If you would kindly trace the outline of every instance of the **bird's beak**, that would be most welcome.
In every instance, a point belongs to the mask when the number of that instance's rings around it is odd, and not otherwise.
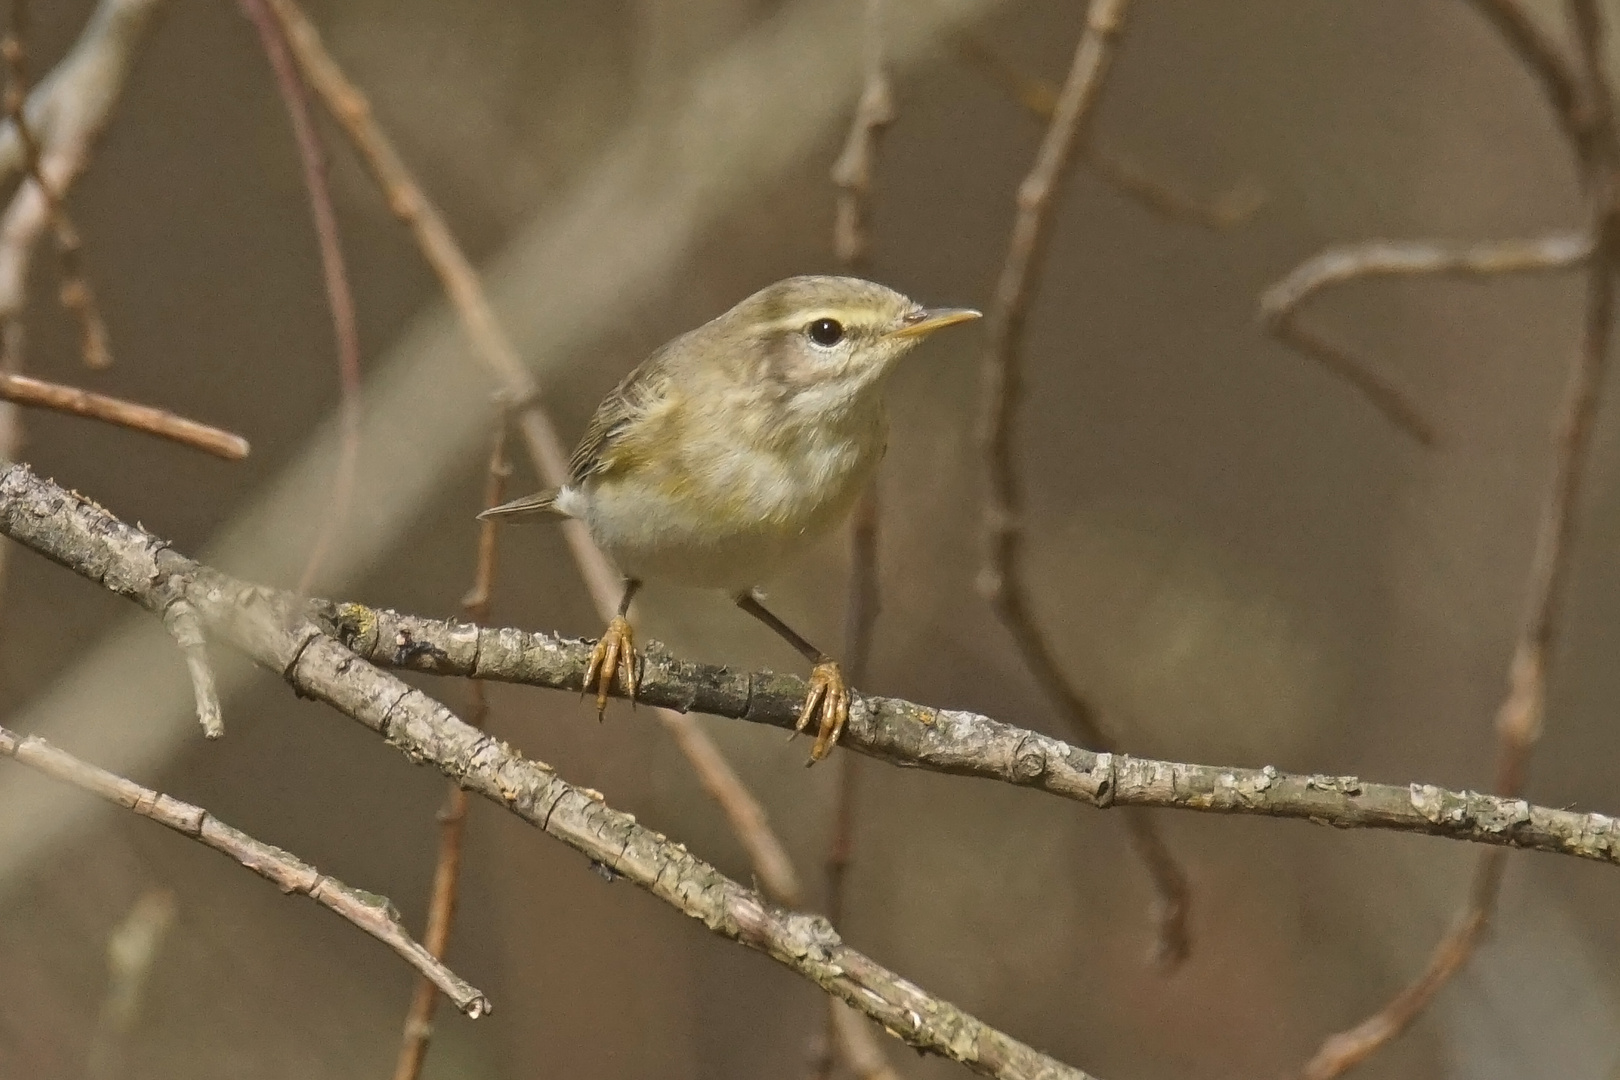
[[[904,316],[900,327],[887,333],[886,338],[913,338],[925,336],[941,328],[981,318],[981,311],[964,308],[933,308],[916,310]]]

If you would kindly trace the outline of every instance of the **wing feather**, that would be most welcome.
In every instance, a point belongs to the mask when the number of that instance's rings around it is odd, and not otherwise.
[[[585,433],[573,452],[569,464],[571,485],[578,486],[589,478],[611,472],[622,462],[619,453],[632,426],[661,395],[667,378],[665,357],[668,351],[667,345],[634,369],[605,397],[593,415]]]

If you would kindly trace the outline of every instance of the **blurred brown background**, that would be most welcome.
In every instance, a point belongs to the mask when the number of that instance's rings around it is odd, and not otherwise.
[[[1028,339],[1028,397],[1019,438],[1042,623],[1133,750],[1174,758],[1482,787],[1545,474],[1549,423],[1575,341],[1581,285],[1574,277],[1362,285],[1324,297],[1308,316],[1411,390],[1443,432],[1439,449],[1420,451],[1320,369],[1268,339],[1254,321],[1258,292],[1324,243],[1374,236],[1509,237],[1580,222],[1565,146],[1533,83],[1467,5],[1451,0],[1139,0],[1108,89],[1097,132],[1181,187],[1212,192],[1253,177],[1270,196],[1254,221],[1225,235],[1162,219],[1081,170],[1069,184]],[[867,764],[844,933],[852,944],[989,1022],[1103,1078],[1277,1076],[1410,979],[1463,896],[1472,851],[1434,840],[1187,814],[1160,817],[1195,886],[1194,958],[1169,978],[1146,965],[1149,889],[1115,818],[1038,794]],[[83,371],[44,248],[28,325],[31,371],[169,408],[246,433],[255,453],[237,466],[70,418],[29,415],[27,461],[196,554],[297,459],[337,402],[335,363],[313,235],[288,125],[252,30],[230,3],[171,0],[148,41],[92,169],[71,198],[119,362],[104,374]],[[45,846],[0,863],[0,1077],[80,1077],[106,989],[106,936],[151,886],[175,890],[179,919],[157,960],[121,1075],[133,1078],[376,1078],[390,1070],[413,974],[370,938],[153,824],[74,797],[5,834],[51,829]],[[510,254],[525,231],[574,207],[621,132],[680,107],[688,78],[781,13],[757,0],[642,0],[605,4],[357,0],[310,9],[476,260],[502,266],[509,311],[556,302]],[[760,956],[737,949],[506,815],[477,804],[451,964],[498,1006],[475,1024],[442,1010],[426,1077],[799,1077],[824,1013],[818,991]],[[892,447],[881,478],[883,611],[869,689],[1062,731],[972,586],[979,555],[976,330],[932,343],[894,381]],[[258,673],[226,705],[227,738],[206,746],[191,728],[134,774],[423,917],[443,785],[358,730]],[[1614,868],[1518,855],[1494,937],[1428,1016],[1360,1076],[1606,1078],[1620,1059]],[[880,157],[870,275],[928,302],[985,305],[1041,125],[938,42],[896,72],[899,116]],[[562,430],[574,437],[602,393],[647,350],[778,276],[833,269],[829,180],[848,108],[820,127],[782,126],[793,151],[705,213],[652,281],[591,280],[595,322],[535,355]],[[1541,803],[1614,811],[1620,593],[1613,409],[1601,414],[1564,636],[1530,796]],[[497,686],[492,724],[498,734],[747,881],[748,863],[668,740],[647,717],[616,705],[600,727],[572,696]],[[428,498],[404,504],[338,591],[365,601],[448,616],[469,583],[487,423],[472,412]],[[0,612],[0,705],[18,722],[133,616],[107,595],[39,559],[12,552]],[[333,129],[326,130],[369,371],[381,371],[439,289]],[[775,732],[706,721],[768,808],[817,899],[834,769],[807,770]],[[495,620],[592,636],[600,626],[556,534],[532,529],[505,536]],[[797,659],[718,599],[652,587],[640,609],[646,633],[695,658],[788,669]],[[1082,6],[1041,1],[979,6],[977,31],[1026,72],[1060,79],[1080,28]],[[772,594],[814,641],[838,640],[844,555],[834,546]],[[91,3],[36,3],[33,68],[41,73],[72,44]],[[130,717],[109,708],[64,745],[96,762]],[[651,193],[694,164],[675,147],[637,180]],[[904,1077],[964,1075],[883,1041]],[[0,803],[21,823],[24,790],[17,767],[0,766]],[[478,411],[488,392],[465,362],[442,373]],[[260,530],[302,561],[310,521]],[[858,55],[860,6],[827,9]],[[560,222],[557,253],[608,242]],[[389,473],[388,442],[368,439],[368,476]],[[150,677],[185,695],[178,656]],[[435,437],[406,417],[393,440]],[[434,688],[459,709],[464,687]]]

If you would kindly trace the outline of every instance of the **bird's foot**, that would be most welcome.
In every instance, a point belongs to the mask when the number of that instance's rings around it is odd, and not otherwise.
[[[587,693],[595,686],[599,722],[605,712],[611,686],[616,678],[633,705],[639,685],[639,667],[638,658],[634,650],[632,629],[624,616],[616,616],[609,623],[602,636],[593,647],[582,685],[582,694]]]
[[[843,731],[848,719],[850,706],[850,694],[839,666],[836,662],[828,660],[817,664],[811,672],[809,691],[794,730],[796,735],[805,731],[813,717],[818,719],[818,732],[808,765],[825,758]]]

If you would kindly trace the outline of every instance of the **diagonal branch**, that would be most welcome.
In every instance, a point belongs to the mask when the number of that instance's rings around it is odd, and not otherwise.
[[[6,71],[4,98],[7,121],[21,151],[27,181],[36,190],[43,206],[44,219],[55,234],[62,274],[59,297],[63,305],[80,323],[82,353],[88,367],[105,369],[112,361],[106,327],[82,263],[82,240],[67,211],[60,191],[46,174],[40,142],[26,116],[29,97],[25,40],[30,20],[27,0],[11,0],[10,27],[0,43],[0,57],[4,60]]]
[[[1033,675],[1078,737],[1097,750],[1110,751],[1115,746],[1095,706],[1071,683],[1032,613],[1023,563],[1023,495],[1012,448],[1021,389],[1021,355],[1024,324],[1038,284],[1039,270],[1055,218],[1052,212],[1057,189],[1087,137],[1111,62],[1114,42],[1122,29],[1128,0],[1093,0],[1088,9],[1085,28],[1034,164],[1018,191],[1018,211],[988,320],[988,344],[982,365],[984,374],[982,440],[989,480],[985,517],[986,553],[980,588],[1009,632]],[[1166,968],[1176,967],[1190,951],[1190,890],[1185,872],[1171,854],[1153,820],[1139,813],[1128,813],[1125,820],[1133,848],[1146,867],[1157,893],[1155,957]]]
[[[417,762],[428,762],[695,917],[716,932],[760,950],[811,979],[911,1044],[998,1077],[1083,1077],[920,990],[843,945],[825,920],[776,909],[673,843],[600,804],[600,796],[567,786],[544,764],[528,762],[365,659],[422,671],[508,679],[578,691],[588,659],[588,644],[544,635],[427,620],[351,605],[308,602],[292,594],[246,584],[181,556],[160,539],[123,524],[98,506],[14,465],[0,471],[0,533],[159,615],[181,601],[192,605],[209,632],[286,677],[300,693],[326,700],[379,733]],[[1415,784],[1403,787],[1332,776],[1154,761],[1086,750],[974,714],[940,710],[894,699],[856,698],[845,745],[894,763],[1033,787],[1099,807],[1134,805],[1296,818],[1324,826],[1417,832],[1492,845],[1543,850],[1620,865],[1620,820],[1535,806],[1526,801]],[[805,691],[800,679],[678,662],[650,649],[640,693],[657,702],[791,728]]]
[[[80,760],[36,736],[21,736],[0,726],[0,753],[32,768],[155,821],[225,855],[278,886],[285,893],[306,895],[388,946],[438,986],[468,1017],[477,1018],[491,1010],[490,1002],[481,992],[452,973],[407,934],[393,905],[385,898],[349,887],[295,857],[222,822],[202,808],[178,800]]]
[[[679,844],[605,805],[600,794],[571,786],[544,763],[524,759],[510,747],[458,719],[443,705],[362,658],[311,619],[306,602],[290,593],[251,586],[180,556],[164,542],[16,465],[0,471],[0,532],[159,615],[179,601],[193,605],[212,638],[230,642],[263,667],[279,674],[301,695],[324,701],[378,734],[416,763],[431,763],[456,783],[502,806],[723,936],[769,956],[844,1001],[910,1045],[1002,1080],[1090,1080],[1087,1074],[1054,1060],[929,993],[843,943],[826,918],[786,910],[727,877]]]
[[[192,420],[162,409],[23,375],[0,372],[0,399],[21,406],[42,408],[99,421],[158,437],[229,460],[240,460],[248,456],[250,445],[242,436]]]

